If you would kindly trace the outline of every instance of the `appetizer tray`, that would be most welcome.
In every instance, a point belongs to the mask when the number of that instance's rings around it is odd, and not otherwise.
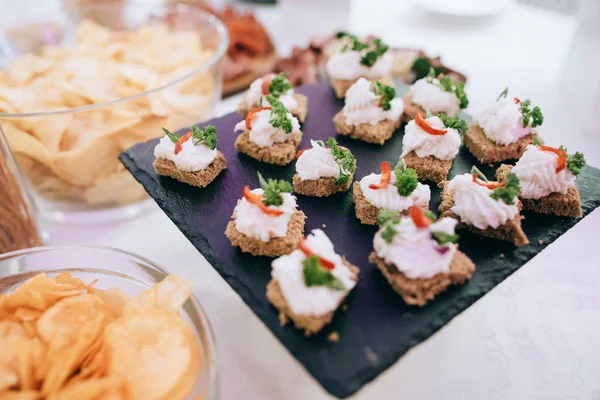
[[[295,171],[293,163],[283,167],[264,164],[236,152],[233,145],[236,136],[232,127],[243,118],[235,112],[205,123],[214,125],[218,131],[218,148],[227,157],[228,169],[205,189],[200,189],[157,175],[152,167],[154,147],[158,140],[138,144],[120,155],[120,159],[166,214],[286,347],[329,392],[340,398],[350,396],[396,361],[411,348],[429,337],[577,223],[579,219],[526,213],[523,227],[532,244],[517,248],[510,244],[461,232],[459,247],[476,263],[476,272],[466,284],[450,288],[423,308],[406,305],[385,280],[378,269],[367,261],[376,227],[361,225],[355,215],[351,191],[326,198],[313,198],[297,195],[299,207],[307,216],[305,232],[321,227],[328,234],[338,252],[360,268],[360,281],[346,302],[348,308],[338,310],[331,325],[317,335],[308,338],[289,324],[282,328],[276,309],[269,304],[265,296],[265,288],[270,278],[270,258],[250,256],[233,247],[223,233],[245,185],[258,188],[257,170],[266,177],[291,179]],[[368,144],[336,135],[332,121],[333,116],[342,108],[344,102],[335,98],[331,88],[324,82],[297,88],[310,99],[308,117],[302,129],[305,134],[300,148],[310,147],[310,139],[325,139],[334,135],[342,145],[351,149],[357,160],[356,181],[372,172],[378,172],[382,161],[386,160],[395,165],[401,152],[404,125],[384,146]],[[584,216],[600,205],[600,170],[588,166],[577,180]],[[478,164],[465,148],[461,148],[450,173],[450,177],[469,171],[473,163],[491,178],[496,168]],[[430,184],[432,191],[431,210],[436,212],[440,201],[440,189]],[[339,334],[339,341],[333,344],[326,337],[334,331]],[[399,87],[401,95],[407,87]]]

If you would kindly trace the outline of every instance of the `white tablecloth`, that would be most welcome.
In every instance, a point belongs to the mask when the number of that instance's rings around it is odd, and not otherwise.
[[[355,399],[385,399],[486,400],[519,399],[544,400],[600,398],[600,270],[597,253],[600,213],[598,209],[436,334],[410,351],[387,371],[357,394]],[[597,126],[579,121],[588,113],[592,122],[591,105],[577,100],[584,96],[598,99],[598,81],[581,80],[581,90],[567,92],[561,71],[570,69],[564,61],[574,62],[574,36],[579,43],[587,33],[578,31],[575,19],[515,5],[502,19],[486,24],[467,23],[459,27],[426,17],[416,11],[411,2],[283,0],[280,9],[259,6],[258,11],[284,53],[293,44],[302,44],[311,33],[324,33],[341,27],[360,33],[382,34],[391,44],[422,47],[431,52],[442,54],[446,62],[469,75],[468,93],[472,104],[490,102],[507,85],[522,98],[529,97],[544,110],[546,118],[544,136],[548,142],[584,151],[590,163],[600,166],[600,142]],[[193,281],[196,285],[195,294],[204,306],[213,325],[219,352],[222,398],[227,400],[250,399],[322,399],[331,398],[278,341],[155,205],[146,215],[122,223],[87,227],[54,225],[48,226],[54,244],[92,243],[117,247],[140,254]],[[218,115],[233,110],[236,99],[219,104]],[[579,51],[596,51],[591,63],[598,57],[598,39]]]

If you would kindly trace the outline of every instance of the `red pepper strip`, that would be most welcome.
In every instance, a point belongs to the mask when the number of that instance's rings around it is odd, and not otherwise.
[[[566,167],[566,157],[567,159],[566,153],[562,150],[554,148],[547,146],[539,146],[539,150],[545,151],[552,152],[558,156],[557,162],[557,166],[555,172],[558,173]]]
[[[505,186],[505,182],[500,183],[498,182],[482,182],[478,180],[478,177],[476,173],[473,173],[472,176],[473,182],[479,185],[493,190],[494,189]]]
[[[377,184],[371,184],[370,183],[369,188],[375,190],[381,189],[387,187],[390,182],[391,176],[391,169],[389,163],[385,161],[381,163],[381,168],[382,172],[380,180],[381,181]]]
[[[335,268],[335,264],[332,262],[320,256],[316,255],[306,246],[305,239],[303,238],[300,242],[298,248],[308,257],[314,256],[318,257],[320,265],[324,268],[328,270],[332,270]]]
[[[264,95],[269,94],[269,87],[272,81],[272,79],[277,75],[273,73],[269,73],[262,78],[263,80],[261,88],[262,90],[262,94]]]
[[[283,211],[277,209],[273,209],[268,207],[263,203],[261,195],[253,193],[251,193],[249,186],[245,186],[243,194],[244,198],[250,203],[256,205],[264,213],[271,216],[279,216],[283,214]]]
[[[439,136],[444,135],[447,133],[447,129],[438,129],[433,127],[418,113],[417,112],[415,119],[416,124],[423,130],[427,133],[433,135],[437,135]]]
[[[516,96],[514,99],[514,103],[517,104],[518,104],[522,101],[518,98]]]
[[[250,111],[247,115],[245,119],[246,127],[249,130],[253,129],[251,124],[254,119],[255,118],[257,113],[264,110],[270,110],[273,108],[269,107],[262,107]]]
[[[429,226],[432,222],[430,219],[425,216],[422,209],[418,205],[414,204],[409,208],[411,219],[412,217],[413,222],[417,228],[424,228]]]
[[[174,153],[176,156],[182,149],[182,147],[183,143],[184,143],[192,137],[192,132],[188,132],[188,133],[180,137],[175,144]]]
[[[297,152],[295,158],[297,159],[305,152],[313,148],[308,148],[306,149],[302,149]],[[349,151],[350,151],[349,149],[343,146],[337,146],[340,147],[342,149]],[[325,148],[329,149],[331,147],[329,146],[325,146]]]

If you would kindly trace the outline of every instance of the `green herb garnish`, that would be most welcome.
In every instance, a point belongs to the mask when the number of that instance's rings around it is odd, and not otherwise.
[[[389,221],[392,220],[398,220],[401,216],[396,212],[389,211],[384,209],[380,209],[380,210],[377,217],[377,221],[378,225],[383,225]]]
[[[271,113],[271,118],[269,122],[273,127],[283,129],[287,133],[291,133],[293,128],[291,119],[288,115],[288,111],[278,99],[271,95],[267,95],[266,98],[272,108]]]
[[[375,64],[378,58],[382,56],[386,53],[388,49],[388,45],[382,42],[380,38],[375,38],[373,41],[375,48],[363,55],[360,61],[361,64],[366,66],[371,67]]]
[[[423,210],[423,212],[424,216],[431,220],[431,221],[435,222],[437,220],[437,216],[432,212],[429,210]]]
[[[438,116],[446,128],[452,128],[457,130],[462,137],[468,129],[468,125],[466,121],[456,116],[447,116],[446,114],[440,113]]]
[[[509,89],[507,86],[500,94],[498,97],[496,101],[498,101],[502,98],[506,98],[508,95]]]
[[[537,106],[531,109],[531,101],[528,99],[520,102],[521,114],[522,114],[523,126],[525,127],[529,126],[530,119],[531,121],[531,127],[535,127],[534,128],[543,124],[544,118],[542,113],[539,107]]]
[[[165,128],[163,127],[162,129],[166,135],[173,143],[177,143],[180,137],[177,135],[171,132]]]
[[[447,92],[454,93],[460,102],[460,108],[463,109],[467,107],[469,103],[468,99],[464,90],[464,82],[459,82],[453,83],[452,78],[446,75],[441,75],[435,82],[435,75],[431,75],[436,73],[432,68],[427,78],[428,83],[435,84],[442,89]]]
[[[489,181],[487,177],[475,166],[472,166],[470,173],[472,174],[476,174],[478,178],[485,182],[487,182]]]
[[[395,224],[390,222],[387,222],[383,227],[381,232],[381,236],[388,244],[392,242],[393,238],[398,232],[395,228]]]
[[[263,191],[263,203],[267,206],[279,206],[283,204],[283,198],[280,193],[292,193],[292,185],[288,182],[284,180],[277,180],[271,179],[265,180],[261,174],[257,172],[260,185]]]
[[[533,140],[533,144],[536,146],[541,146],[542,144],[542,143],[536,134],[535,136],[534,134]]]
[[[192,132],[192,138],[194,145],[202,144],[208,147],[213,151],[216,147],[217,143],[216,128],[210,124],[206,126],[200,130],[197,126],[193,125],[191,130]]]
[[[408,196],[417,188],[418,184],[418,177],[416,172],[413,168],[408,168],[404,159],[401,159],[398,164],[394,170],[394,174],[396,175],[396,180],[395,185],[397,186],[399,195],[404,197]]]
[[[580,174],[583,168],[587,164],[583,154],[581,152],[577,152],[573,154],[568,154],[567,149],[560,145],[559,149],[563,151],[567,154],[566,163],[567,168],[576,176]]]
[[[432,239],[436,241],[438,245],[443,245],[457,242],[459,238],[458,235],[454,234],[450,234],[443,232],[438,232],[432,231],[431,234]]]
[[[287,93],[293,87],[287,78],[287,73],[283,72],[275,76],[271,81],[268,88],[270,94],[277,98]]]
[[[339,177],[335,180],[334,184],[344,184],[348,182],[351,176],[355,170],[355,158],[349,150],[342,148],[338,146],[337,141],[333,138],[329,138],[326,142],[330,149],[332,155],[336,161],[339,166],[340,173]]]
[[[376,81],[371,87],[371,92],[380,97],[380,101],[379,105],[382,109],[386,111],[391,109],[391,100],[395,99],[396,93],[395,89],[391,86],[385,85],[380,82],[381,81]]]
[[[505,180],[505,186],[498,187],[494,189],[489,196],[495,200],[503,199],[506,204],[510,205],[514,204],[514,201],[520,190],[520,186],[519,179],[514,173],[508,173]]]
[[[335,36],[337,39],[341,39],[345,37],[354,38],[355,38],[355,36],[347,32],[343,31],[338,31]]]
[[[302,262],[304,279],[305,283],[308,287],[315,286],[326,286],[335,290],[346,290],[343,282],[329,271],[320,266],[319,257],[315,256],[311,256],[305,258]]]
[[[427,58],[420,57],[415,59],[411,67],[411,71],[415,74],[415,80],[418,80],[428,76],[433,69],[433,78],[439,74],[443,73],[443,69],[435,68]]]

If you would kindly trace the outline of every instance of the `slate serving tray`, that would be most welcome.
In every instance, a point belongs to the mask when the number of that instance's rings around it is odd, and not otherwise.
[[[579,219],[554,217],[527,213],[522,225],[532,244],[516,249],[511,244],[461,233],[460,247],[475,263],[477,268],[471,280],[464,285],[451,288],[423,308],[407,306],[390,287],[375,266],[368,263],[375,227],[361,225],[355,217],[351,191],[322,199],[298,196],[299,208],[307,214],[306,231],[323,227],[338,251],[361,269],[359,283],[347,301],[347,311],[339,310],[330,326],[318,335],[308,338],[289,325],[281,327],[276,310],[266,301],[265,288],[270,278],[270,258],[249,256],[232,247],[223,234],[237,200],[241,198],[244,185],[258,187],[257,170],[267,177],[291,179],[294,172],[294,163],[284,167],[271,166],[237,153],[233,146],[234,139],[233,126],[242,119],[236,112],[206,123],[216,126],[219,134],[218,148],[226,155],[228,169],[205,189],[201,190],[157,175],[152,166],[155,140],[136,145],[119,156],[123,163],[167,215],[285,346],[330,393],[341,398],[349,396],[386,369],[413,346],[426,339],[528,261],[576,223]],[[309,99],[308,119],[303,127],[304,137],[300,148],[308,147],[310,139],[325,139],[336,134],[332,121],[333,115],[342,108],[343,102],[336,99],[328,85],[320,83],[299,88]],[[357,159],[356,181],[379,168],[380,162],[386,160],[395,165],[399,157],[404,127],[399,130],[384,146],[372,145],[338,136],[340,144],[350,148]],[[586,215],[600,205],[600,170],[588,166],[577,180],[582,200],[583,211]],[[468,172],[474,163],[491,178],[495,169],[480,165],[463,147],[454,162],[450,176]],[[431,209],[436,211],[440,201],[440,190],[431,184],[432,194]],[[330,343],[325,339],[331,331],[338,331],[339,343]]]

